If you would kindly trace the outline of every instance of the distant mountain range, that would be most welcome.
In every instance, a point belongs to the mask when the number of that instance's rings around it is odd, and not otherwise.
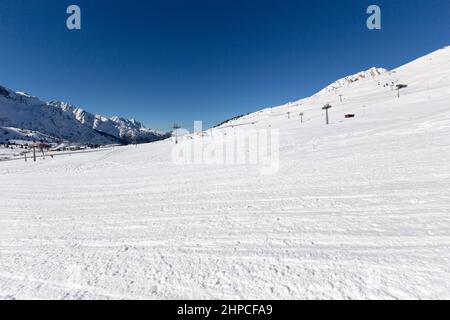
[[[61,141],[86,144],[97,144],[101,145],[114,144],[145,143],[160,140],[168,137],[169,134],[146,128],[143,124],[133,119],[130,120],[118,117],[114,117],[110,118],[93,114],[64,102],[58,101],[45,102],[36,97],[31,96],[22,92],[15,92],[5,87],[0,86],[0,127],[35,131]],[[0,136],[1,134],[7,130],[0,130]]]

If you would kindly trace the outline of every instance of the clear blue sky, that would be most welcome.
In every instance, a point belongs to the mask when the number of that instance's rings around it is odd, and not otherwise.
[[[232,116],[295,100],[311,94],[340,77],[374,66],[393,68],[450,43],[450,0],[415,1],[411,0],[368,1],[360,0],[311,1],[221,0],[129,0],[125,1],[87,0],[0,0],[1,67],[0,84],[17,91],[24,91],[47,100],[58,99],[83,107],[89,111],[109,116],[116,115],[137,118],[149,127],[166,128],[176,121],[187,127],[195,120],[202,120],[207,123],[218,122]],[[66,7],[71,4],[80,5],[82,12],[82,31],[69,31],[66,27]],[[382,31],[369,31],[366,27],[366,8],[371,4],[378,4],[382,10]]]

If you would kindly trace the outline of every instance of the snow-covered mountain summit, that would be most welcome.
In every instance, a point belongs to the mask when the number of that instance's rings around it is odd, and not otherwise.
[[[347,87],[352,84],[363,79],[367,79],[374,78],[385,73],[390,72],[386,69],[382,68],[373,67],[367,70],[359,72],[353,75],[347,76],[336,81],[323,89],[316,94],[319,95],[323,95],[331,93],[335,93],[337,90],[342,88]]]
[[[129,120],[118,117],[114,117],[110,118],[93,114],[67,103],[59,101],[54,101],[46,102],[22,92],[15,92],[0,85],[0,127],[12,127],[37,131],[59,139],[78,143],[93,144],[129,143],[138,142],[138,143],[155,141],[165,137],[165,134],[147,128],[139,122],[133,119]]]

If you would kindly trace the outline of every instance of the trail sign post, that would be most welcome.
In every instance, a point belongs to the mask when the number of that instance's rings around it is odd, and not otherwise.
[[[303,112],[299,114],[301,118],[301,123],[303,123],[303,117],[304,113]]]

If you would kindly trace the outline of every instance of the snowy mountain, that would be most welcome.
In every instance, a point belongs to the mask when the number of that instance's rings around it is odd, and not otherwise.
[[[141,143],[159,140],[166,137],[166,134],[162,133],[146,128],[139,122],[133,119],[129,120],[117,117],[108,118],[99,115],[95,115],[64,102],[58,101],[45,102],[36,97],[34,97],[22,92],[14,92],[7,88],[0,86],[0,127],[9,127],[36,131],[64,141],[87,144],[113,144]]]
[[[353,113],[357,116],[372,114],[377,117],[388,118],[394,115],[398,117],[404,115],[410,117],[411,106],[406,103],[417,103],[428,100],[447,99],[450,94],[450,45],[415,60],[396,69],[390,71],[382,68],[374,68],[351,75],[338,80],[311,96],[297,101],[287,103],[279,106],[267,108],[236,119],[226,125],[241,125],[247,123],[270,123],[273,128],[278,120],[284,121],[287,112],[298,116],[300,112],[304,113],[307,120],[318,116],[323,117],[324,113],[321,108],[326,104],[330,104],[334,107],[330,112],[339,114],[339,120],[344,122],[343,116],[347,113]],[[396,84],[404,84],[408,86],[401,91],[403,98],[397,99]],[[425,108],[419,108],[415,114],[425,116],[430,111]],[[405,109],[402,114],[398,109]],[[389,106],[389,111],[385,109]]]
[[[346,87],[358,81],[365,79],[369,79],[374,78],[389,71],[387,69],[373,67],[368,70],[357,73],[340,79],[331,84],[317,93],[317,95],[322,95],[335,92],[339,89]]]

